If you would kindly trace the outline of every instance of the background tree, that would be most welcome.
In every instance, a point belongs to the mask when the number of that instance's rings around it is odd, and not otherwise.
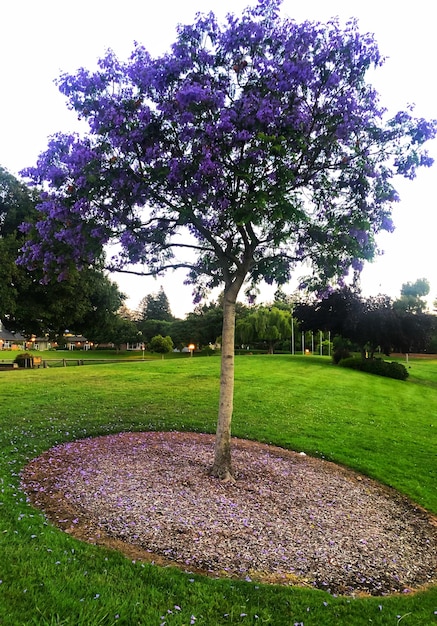
[[[162,286],[161,285],[159,293],[149,294],[142,299],[139,305],[138,312],[138,318],[140,321],[151,320],[170,321],[174,319],[172,315],[168,298]]]
[[[388,296],[382,295],[362,300],[362,310],[356,321],[355,326],[349,325],[349,329],[353,328],[353,332],[345,335],[353,342],[357,344],[360,349],[362,356],[374,357],[376,351],[380,350],[383,354],[388,355],[392,352],[394,346],[399,339],[400,327],[400,320],[393,308],[393,302]]]
[[[163,337],[162,335],[157,335],[151,339],[149,346],[150,351],[164,354],[173,351],[173,342],[170,336]]]
[[[104,338],[100,340],[103,343],[113,343],[118,351],[127,344],[136,344],[142,341],[142,336],[134,322],[118,315],[118,316],[113,317],[107,327],[103,336]]]
[[[363,300],[360,293],[355,289],[346,286],[341,288],[329,291],[320,298],[313,296],[305,301],[298,302],[294,305],[293,312],[294,317],[298,320],[302,331],[330,331],[332,335],[340,335],[345,337],[349,337],[353,335],[364,308]]]
[[[432,164],[422,145],[435,134],[435,124],[403,111],[387,121],[377,95],[365,77],[369,68],[383,64],[378,48],[371,35],[360,35],[354,20],[342,28],[335,19],[323,24],[281,19],[279,0],[261,0],[240,18],[230,14],[221,26],[212,13],[197,16],[194,25],[180,26],[171,52],[155,59],[138,44],[127,63],[122,63],[110,52],[100,61],[98,70],[62,76],[58,85],[77,114],[90,124],[87,137],[56,135],[28,175],[46,189],[32,243],[25,246],[22,260],[30,266],[41,265],[47,274],[68,272],[69,265],[87,266],[110,240],[117,240],[121,251],[110,267],[132,271],[128,264],[144,264],[143,273],[159,274],[169,268],[186,268],[197,299],[205,290],[220,285],[224,288],[220,395],[213,475],[227,480],[233,476],[230,445],[233,406],[235,306],[244,283],[251,289],[261,281],[287,283],[296,264],[306,260],[313,270],[306,282],[320,286],[348,273],[351,264],[356,271],[374,254],[374,235],[381,230],[391,230],[390,206],[398,198],[390,179],[398,174],[413,178],[418,166]]]
[[[372,358],[377,350],[388,356],[392,351],[403,352],[424,352],[430,344],[436,320],[435,316],[403,310],[395,307],[393,302],[386,294],[364,299],[359,292],[344,288],[329,294],[326,298],[309,303],[300,304],[295,307],[294,314],[299,321],[303,330],[329,330],[335,338],[336,351],[339,350],[339,357],[343,355],[344,348],[358,350],[364,358],[368,356]],[[340,337],[348,342],[339,342]]]
[[[285,310],[272,306],[270,307],[259,307],[249,315],[241,320],[238,320],[236,326],[236,337],[244,344],[250,343],[255,341],[267,343],[269,354],[273,354],[275,345],[278,341],[291,338],[291,315],[290,310]]]
[[[437,321],[434,315],[426,314],[427,304],[425,297],[429,294],[430,288],[429,281],[425,278],[420,278],[413,282],[404,283],[401,288],[401,296],[392,304],[400,319],[400,330],[396,346],[399,352],[418,352],[433,351],[435,348],[435,333],[437,326]]]
[[[152,338],[156,335],[162,335],[164,336],[170,334],[173,326],[171,322],[161,320],[149,319],[144,320],[137,320],[136,325],[146,343],[149,343]]]
[[[219,301],[215,301],[207,304],[200,304],[195,307],[194,311],[190,312],[186,317],[184,325],[187,333],[188,343],[194,343],[200,346],[207,346],[221,341],[222,326],[223,318],[223,304]],[[240,313],[243,307],[240,307]]]
[[[186,319],[174,319],[169,325],[167,330],[163,329],[163,330],[160,334],[168,335],[172,338],[174,345],[175,349],[181,350],[189,344],[194,342],[188,329],[188,325]]]
[[[274,305],[282,309],[288,309],[292,308],[294,304],[294,297],[291,295],[285,293],[280,286],[275,292],[274,297]]]
[[[394,345],[397,352],[410,353],[416,353],[433,352],[432,344],[437,327],[437,321],[434,315],[423,313],[402,312],[396,311],[400,321],[400,330]]]
[[[19,227],[23,221],[35,220],[37,213],[36,208],[37,196],[13,176],[0,167],[0,283],[2,287],[2,296],[0,302],[0,316],[9,329],[29,335],[43,335],[48,334],[53,338],[63,335],[66,328],[75,328],[76,332],[84,332],[91,340],[95,329],[104,334],[110,316],[115,314],[124,297],[119,291],[117,285],[109,280],[97,263],[81,272],[72,267],[67,278],[61,282],[55,281],[47,282],[40,271],[30,272],[16,264],[20,249],[24,241],[24,236]]]
[[[92,342],[103,343],[111,341],[119,343],[113,339],[115,328],[121,327],[119,311],[126,297],[120,292],[117,284],[109,279],[104,273],[88,269],[80,273],[81,281],[80,287],[84,301],[84,313],[79,319],[71,320],[69,326],[82,333]],[[72,296],[72,300],[81,296],[77,293]],[[137,336],[139,331],[133,323]],[[127,341],[133,341],[132,337]]]
[[[421,278],[412,283],[408,282],[403,284],[401,290],[401,295],[399,299],[395,301],[394,305],[397,310],[415,313],[422,313],[426,310],[427,306],[426,300],[423,298],[428,295],[430,290],[429,281],[425,278]]]
[[[0,165],[0,283],[2,287],[2,295],[0,301],[0,317],[4,320],[15,312],[21,279],[27,274],[24,269],[17,267],[16,260],[19,254],[19,250],[24,241],[24,236],[19,230],[19,225],[24,221],[30,221],[36,213],[35,206],[36,198],[24,184],[20,182]]]
[[[131,310],[123,301],[123,303],[118,310],[117,313],[122,319],[125,319],[134,322],[138,319],[138,315],[137,311]]]

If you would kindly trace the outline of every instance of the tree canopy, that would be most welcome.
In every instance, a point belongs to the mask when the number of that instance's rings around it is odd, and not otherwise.
[[[395,301],[395,306],[398,310],[419,313],[423,313],[427,306],[426,302],[423,298],[429,294],[430,288],[429,282],[425,277],[412,282],[403,283],[401,290],[401,295],[399,299]]]
[[[140,302],[138,312],[138,316],[140,320],[154,320],[171,321],[173,318],[168,298],[162,286],[161,286],[158,293],[150,294],[146,295]]]
[[[35,213],[35,198],[27,187],[0,165],[0,283],[2,287],[2,295],[0,303],[0,316],[3,320],[16,310],[19,285],[26,272],[15,265],[20,247],[24,241],[24,235],[18,231],[20,224],[25,220],[30,221]]]
[[[109,280],[98,263],[81,273],[75,268],[71,268],[68,279],[60,282],[56,280],[46,283],[40,270],[31,272],[16,264],[20,249],[25,239],[19,227],[23,221],[34,221],[37,214],[36,207],[39,198],[24,184],[0,166],[0,283],[2,287],[2,296],[0,302],[0,316],[10,330],[22,332],[28,335],[48,334],[54,337],[63,334],[66,328],[74,327],[77,332],[85,332],[90,340],[96,340],[97,336],[102,336],[108,329],[108,325],[124,298],[115,284]]]
[[[419,166],[432,164],[422,144],[435,135],[436,123],[414,117],[411,110],[401,111],[389,120],[374,88],[366,80],[366,71],[384,62],[372,35],[361,34],[354,19],[342,27],[336,18],[325,24],[307,21],[300,23],[280,16],[280,0],[261,0],[238,17],[230,14],[222,25],[212,13],[198,15],[192,25],[180,25],[171,51],[154,59],[142,45],[136,45],[128,61],[122,62],[109,50],[94,73],[81,68],[75,75],[62,75],[58,83],[71,108],[90,125],[86,136],[56,134],[27,176],[45,188],[32,240],[23,248],[23,261],[31,267],[41,265],[46,273],[68,274],[70,265],[88,266],[104,245],[116,241],[120,251],[109,260],[111,269],[158,274],[170,268],[184,267],[197,299],[210,287],[224,286],[221,392],[213,475],[231,477],[230,440],[233,389],[235,304],[243,284],[253,287],[261,280],[284,284],[299,262],[306,261],[312,269],[306,282],[319,286],[345,276],[351,267],[359,272],[363,260],[373,257],[377,232],[392,229],[390,205],[398,199],[391,180],[398,174],[413,179]]]
[[[269,307],[259,307],[250,314],[242,319],[237,321],[236,328],[236,336],[241,342],[246,344],[255,341],[263,341],[267,343],[269,353],[273,355],[275,344],[280,340],[289,339],[291,335],[291,315],[289,309],[281,309],[275,306]]]

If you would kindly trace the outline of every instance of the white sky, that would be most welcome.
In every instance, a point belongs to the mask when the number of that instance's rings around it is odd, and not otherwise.
[[[0,117],[0,164],[16,176],[22,168],[35,164],[38,154],[45,149],[48,137],[55,132],[76,130],[77,122],[53,82],[62,72],[73,72],[81,66],[91,69],[109,47],[122,59],[127,58],[137,40],[153,54],[164,52],[174,40],[176,23],[191,23],[196,12],[213,10],[220,17],[231,11],[237,13],[256,0],[126,0],[117,3],[106,0],[5,0],[2,4],[0,23],[0,58],[1,80]],[[398,0],[309,0],[301,2],[283,0],[283,13],[298,20],[308,19],[324,21],[336,15],[343,21],[357,16],[362,32],[374,32],[382,53],[389,58],[371,79],[381,96],[381,102],[393,113],[411,103],[416,105],[416,115],[437,119],[435,70],[437,59],[436,25],[432,3],[427,0],[401,4]],[[430,300],[437,299],[437,271],[435,261],[437,221],[435,184],[437,173],[437,162],[433,168],[420,171],[415,181],[400,181],[397,187],[402,199],[394,209],[395,233],[381,236],[379,243],[386,253],[362,271],[362,287],[366,296],[384,293],[397,298],[403,283],[425,277],[431,284]],[[174,314],[181,317],[193,309],[190,286],[183,286],[183,273],[177,273],[156,279],[112,275],[129,298],[127,305],[134,309],[145,295],[158,291],[163,286]],[[429,144],[430,153],[437,161],[437,140]],[[275,290],[266,290],[260,300],[269,299]]]

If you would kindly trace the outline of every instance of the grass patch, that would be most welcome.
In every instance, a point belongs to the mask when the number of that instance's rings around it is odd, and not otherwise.
[[[327,625],[375,624],[428,625],[437,622],[437,587],[414,595],[383,598],[335,598],[317,590],[259,585],[245,581],[215,580],[149,564],[134,563],[117,553],[79,542],[48,524],[42,515],[29,506],[19,488],[19,472],[27,461],[55,444],[79,438],[130,430],[179,430],[215,432],[218,397],[219,359],[209,358],[161,359],[102,364],[97,367],[72,367],[0,372],[0,445],[0,625],[40,624],[93,625],[137,624],[179,626],[191,624],[218,625],[224,624]],[[437,361],[409,360],[409,380],[402,382],[335,367],[327,357],[269,356],[237,356],[233,434],[286,447],[343,463],[398,489],[432,512],[437,513],[436,412]]]

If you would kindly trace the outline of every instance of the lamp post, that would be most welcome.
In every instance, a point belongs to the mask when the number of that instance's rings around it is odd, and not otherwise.
[[[193,353],[195,349],[195,345],[194,344],[189,344],[188,346],[188,350],[190,351],[190,355],[192,358],[193,354]]]

